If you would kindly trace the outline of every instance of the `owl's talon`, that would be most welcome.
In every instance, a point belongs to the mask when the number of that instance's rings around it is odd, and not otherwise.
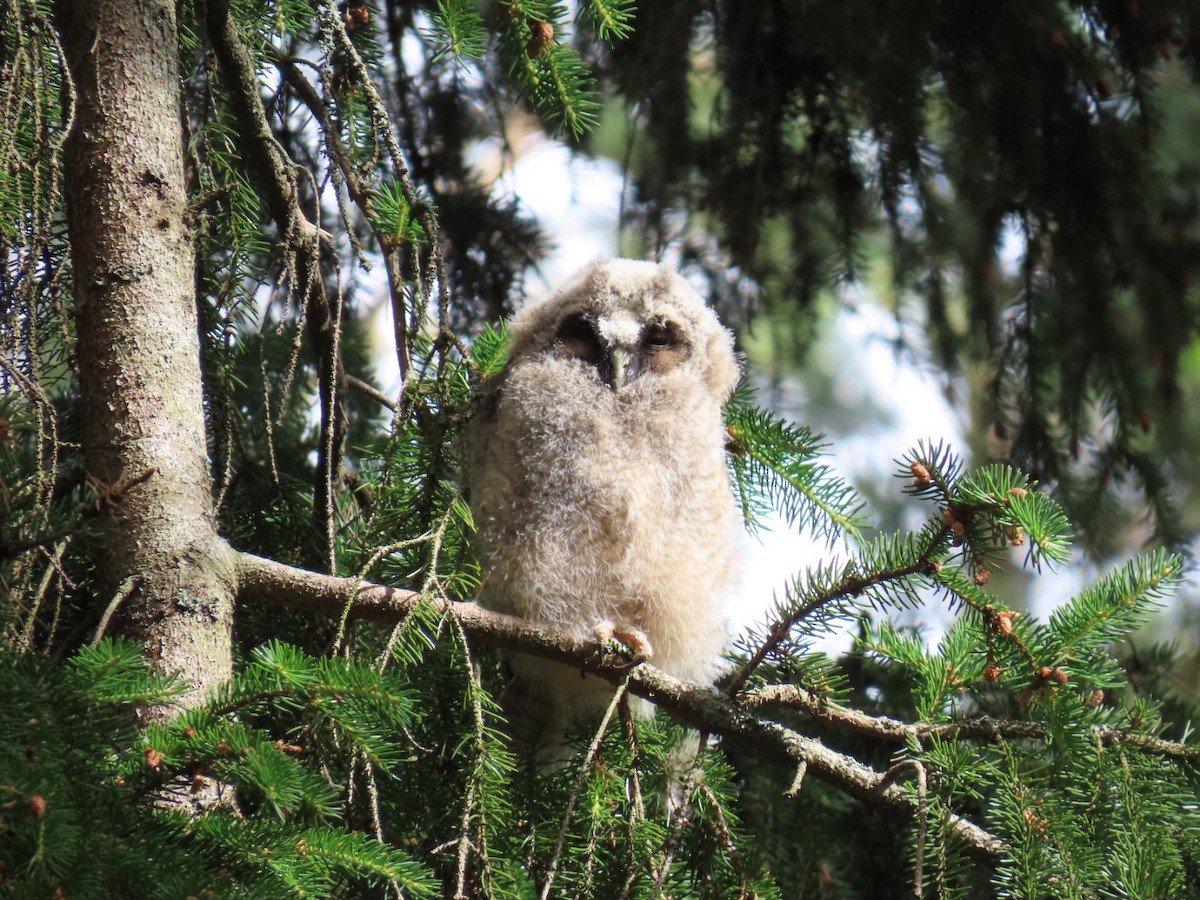
[[[595,626],[594,632],[597,639],[601,644],[605,644],[614,639],[618,641],[630,650],[635,662],[649,661],[653,656],[653,648],[650,641],[643,631],[633,626],[619,626],[611,621],[604,621]]]

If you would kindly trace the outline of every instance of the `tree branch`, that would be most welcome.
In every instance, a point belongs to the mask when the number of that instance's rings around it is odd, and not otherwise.
[[[736,699],[743,708],[751,710],[772,706],[795,709],[853,732],[887,742],[901,744],[912,738],[924,744],[933,738],[995,742],[1006,740],[1045,740],[1047,730],[1041,723],[999,719],[987,716],[977,716],[957,722],[933,723],[906,723],[889,717],[873,716],[829,702],[816,693],[794,684],[775,684],[762,686],[739,694]],[[1129,732],[1102,725],[1093,731],[1103,747],[1124,744],[1168,757],[1193,760],[1200,759],[1200,747]]]
[[[817,593],[806,603],[774,622],[762,643],[729,681],[725,688],[727,694],[734,695],[745,685],[754,672],[783,641],[797,624],[827,604],[847,596],[857,596],[872,586],[926,572],[930,569],[935,553],[950,533],[949,528],[942,528],[933,534],[917,558],[907,564],[864,573],[855,570],[847,571],[839,581],[829,589]]]
[[[688,684],[644,663],[632,668],[624,655],[611,653],[594,640],[553,632],[522,619],[488,610],[469,602],[426,599],[433,608],[458,618],[467,634],[482,644],[528,653],[579,667],[615,683],[627,678],[630,692],[649,699],[690,726],[742,743],[797,766],[804,765],[808,772],[883,812],[907,819],[917,815],[917,802],[901,787],[885,782],[885,775],[777,723],[760,720],[714,689]],[[239,599],[244,602],[267,603],[340,616],[349,604],[350,617],[383,622],[398,622],[411,613],[422,600],[417,592],[307,571],[242,552],[238,557]],[[964,842],[971,857],[989,864],[997,863],[1003,848],[999,839],[964,818],[950,815],[947,827]]]
[[[347,386],[354,389],[367,396],[373,399],[382,406],[394,412],[397,405],[394,401],[369,383],[353,375],[347,375]]]

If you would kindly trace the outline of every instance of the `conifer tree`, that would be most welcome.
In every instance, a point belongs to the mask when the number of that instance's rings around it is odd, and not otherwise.
[[[1051,492],[1014,467],[968,467],[950,447],[923,443],[898,459],[896,487],[925,518],[913,532],[877,534],[859,497],[828,465],[821,436],[760,409],[747,389],[727,407],[730,473],[750,529],[771,509],[830,541],[826,562],[800,575],[758,628],[738,636],[717,686],[684,684],[610,646],[560,635],[478,607],[470,515],[457,486],[455,440],[479,380],[503,365],[507,333],[480,321],[509,309],[542,245],[535,226],[473,179],[463,157],[465,136],[522,102],[550,128],[579,139],[601,121],[601,80],[625,53],[659,39],[677,73],[688,71],[691,27],[672,33],[627,0],[581,2],[572,26],[565,5],[532,0],[411,4],[293,0],[269,4],[8,0],[0,16],[0,298],[0,572],[0,897],[659,897],[663,896],[1200,897],[1200,750],[1188,726],[1197,709],[1164,685],[1171,657],[1157,650],[1123,666],[1114,650],[1185,577],[1184,560],[1160,550],[1129,562],[1037,622],[992,588],[991,574],[1003,566],[1054,567],[1069,557],[1071,525]],[[504,681],[496,648],[545,655],[613,681],[618,698],[600,719],[580,725],[578,754],[558,772],[539,771],[510,747],[495,698]],[[364,320],[372,284],[386,292],[402,386],[393,398],[371,383]],[[891,613],[932,600],[956,615],[936,647],[892,624]],[[1113,27],[1109,6],[1093,11],[1097,40],[1138,61],[1147,34]],[[855,633],[852,652],[834,661],[814,648],[826,633]],[[626,696],[648,697],[661,711],[652,722],[629,716]],[[1166,4],[1144,13],[1186,27],[1186,14]]]

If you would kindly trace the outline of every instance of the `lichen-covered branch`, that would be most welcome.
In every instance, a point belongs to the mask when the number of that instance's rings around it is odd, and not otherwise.
[[[304,318],[317,362],[321,423],[314,508],[323,542],[321,564],[331,572],[335,567],[335,494],[339,484],[346,429],[344,402],[346,377],[340,355],[338,335],[340,312],[329,302],[320,268],[323,238],[317,224],[310,222],[300,206],[300,188],[293,166],[272,134],[260,96],[260,87],[255,65],[229,9],[228,0],[211,0],[207,7],[207,31],[223,76],[229,83],[231,102],[244,139],[245,156],[258,176],[258,184],[287,253],[291,289],[303,298]]]
[[[958,721],[938,723],[908,723],[885,716],[874,716],[830,702],[809,690],[795,684],[771,684],[745,691],[737,696],[738,703],[748,711],[772,707],[794,709],[844,729],[886,742],[902,744],[911,739],[924,743],[934,738],[946,740],[970,740],[988,742],[1031,740],[1045,740],[1047,728],[1040,723],[1000,719],[981,715]],[[1200,760],[1200,747],[1175,742],[1105,726],[1093,730],[1102,747],[1123,744],[1167,757]]]

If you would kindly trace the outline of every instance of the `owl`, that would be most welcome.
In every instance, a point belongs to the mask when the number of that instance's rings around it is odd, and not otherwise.
[[[711,680],[727,637],[723,611],[738,582],[739,520],[728,480],[722,407],[740,376],[731,334],[678,273],[652,263],[617,259],[592,262],[547,300],[526,306],[511,321],[512,345],[506,368],[488,384],[464,436],[466,480],[484,572],[482,605],[582,637],[614,635],[666,672],[691,681]],[[542,749],[555,743],[581,714],[606,707],[614,693],[610,683],[561,664],[517,654],[510,659],[513,681],[502,700],[518,737]]]

